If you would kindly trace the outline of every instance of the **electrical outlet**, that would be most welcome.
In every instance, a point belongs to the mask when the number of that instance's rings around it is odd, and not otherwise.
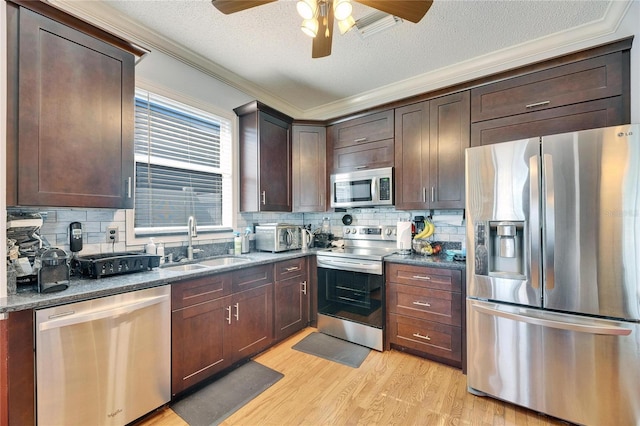
[[[110,226],[112,227],[107,227],[106,236],[107,242],[110,243],[117,243],[119,240],[119,228],[116,226]]]

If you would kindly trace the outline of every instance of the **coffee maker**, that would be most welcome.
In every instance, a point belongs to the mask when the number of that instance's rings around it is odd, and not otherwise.
[[[50,293],[64,290],[68,287],[70,278],[69,257],[64,250],[56,248],[51,248],[42,252],[40,256],[40,266],[38,270],[38,291],[41,293]]]

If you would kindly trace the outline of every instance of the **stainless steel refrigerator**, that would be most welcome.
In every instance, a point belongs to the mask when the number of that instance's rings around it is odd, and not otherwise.
[[[579,424],[594,425],[640,425],[640,125],[628,125],[577,132],[470,148],[466,151],[467,335],[468,388],[471,393],[491,396]]]

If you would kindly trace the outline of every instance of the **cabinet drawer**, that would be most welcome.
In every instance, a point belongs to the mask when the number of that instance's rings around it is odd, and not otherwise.
[[[450,325],[461,326],[461,316],[462,302],[460,293],[438,290],[433,290],[427,288],[394,283],[390,283],[387,290],[388,292],[387,304],[389,312]]]
[[[231,293],[231,273],[224,273],[181,282],[172,285],[172,310],[175,310],[213,300],[227,295]]]
[[[306,257],[302,257],[293,259],[276,263],[275,268],[276,281],[298,276],[304,276],[307,274],[306,261]]]
[[[461,328],[429,321],[416,319],[395,314],[389,314],[388,335],[390,343],[398,345],[425,353],[457,362],[461,362],[461,345],[462,339]]]
[[[400,264],[389,263],[387,267],[387,281],[396,283],[448,291],[461,292],[461,271],[455,270]]]
[[[394,136],[394,110],[388,110],[334,125],[331,129],[334,139],[334,149],[347,147],[364,143],[372,142],[385,139],[392,139]]]
[[[269,264],[265,265],[262,265],[249,268],[245,268],[234,271],[232,277],[232,291],[235,293],[273,283],[273,264]]]
[[[622,62],[622,52],[618,52],[548,69],[509,79],[474,89],[471,93],[471,120],[475,122],[588,101],[622,94],[623,81]]]
[[[385,140],[361,144],[348,147],[335,149],[333,153],[333,172],[337,173],[341,172],[388,167],[394,166],[394,139]]]

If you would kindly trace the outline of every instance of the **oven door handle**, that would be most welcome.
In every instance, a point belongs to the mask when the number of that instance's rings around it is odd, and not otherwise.
[[[319,255],[317,258],[317,266],[325,268],[359,272],[366,272],[374,274],[381,275],[381,270],[382,268],[381,263],[375,263],[361,262],[357,260],[341,259],[324,260]]]

